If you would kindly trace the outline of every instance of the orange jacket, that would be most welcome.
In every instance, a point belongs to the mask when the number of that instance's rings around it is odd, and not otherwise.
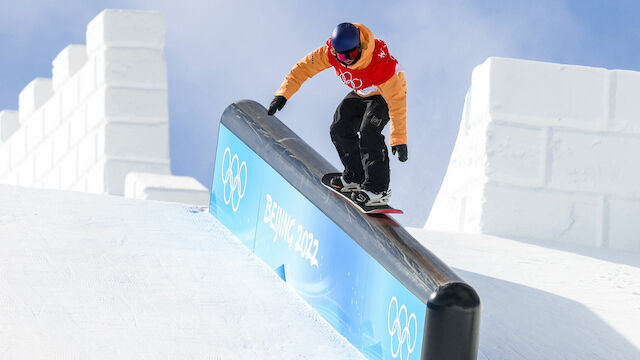
[[[357,91],[358,95],[365,97],[377,95],[382,95],[388,104],[391,123],[390,128],[390,145],[407,144],[406,117],[406,81],[403,73],[396,70],[395,74],[387,81],[377,86],[377,90],[364,93]],[[288,99],[296,93],[305,81],[322,71],[331,67],[328,56],[335,56],[329,53],[328,45],[324,45],[308,54],[295,64],[275,94],[277,96],[283,96]],[[356,70],[363,69],[370,65],[373,56],[374,44],[374,35],[367,27],[361,24],[354,24],[359,28],[362,47],[362,53],[360,59],[350,67]]]

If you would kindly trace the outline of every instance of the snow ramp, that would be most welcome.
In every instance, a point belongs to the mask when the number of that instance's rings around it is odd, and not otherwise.
[[[213,216],[198,207],[101,195],[0,185],[0,360],[89,359],[93,360],[130,359],[142,360],[161,359],[254,360],[259,359],[352,360],[365,358],[285,284],[272,273]]]
[[[322,174],[338,171],[334,167],[274,116],[267,116],[265,107],[253,101],[243,100],[230,105],[223,113],[220,124],[210,206],[210,212],[267,264],[325,319],[369,359],[477,359],[480,313],[480,301],[477,293],[444,263],[422,245],[391,217],[384,215],[365,215],[319,183]]]

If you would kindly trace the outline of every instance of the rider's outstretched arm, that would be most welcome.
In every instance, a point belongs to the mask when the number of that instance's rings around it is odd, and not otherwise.
[[[328,59],[328,47],[325,45],[312,51],[294,65],[290,72],[286,76],[280,87],[274,95],[277,96],[283,96],[287,99],[290,99],[299,89],[305,81],[331,66]]]

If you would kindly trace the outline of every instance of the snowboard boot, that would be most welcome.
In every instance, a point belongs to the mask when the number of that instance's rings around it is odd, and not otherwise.
[[[351,195],[351,199],[355,202],[361,206],[372,207],[389,205],[388,204],[391,194],[391,190],[384,191],[378,192],[373,192],[363,189],[359,191],[354,191]]]
[[[361,189],[360,184],[357,183],[347,182],[344,180],[343,176],[337,176],[333,178],[332,178],[330,183],[332,188],[343,193],[353,192],[354,191],[358,191]]]

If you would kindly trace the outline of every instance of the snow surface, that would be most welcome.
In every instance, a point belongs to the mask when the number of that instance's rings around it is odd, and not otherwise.
[[[204,209],[174,204],[71,192],[30,189],[0,185],[0,359],[92,358],[185,359],[360,359],[364,358],[268,268]],[[555,243],[529,244],[496,237],[409,229],[412,234],[450,265],[479,292],[483,305],[479,359],[640,359],[640,257],[636,254],[577,247],[561,247]]]
[[[213,217],[204,210],[181,205],[60,191],[38,190],[0,185],[0,359],[126,359],[364,359],[356,350]]]
[[[553,242],[530,244],[492,236],[437,232],[420,229],[408,229],[411,234],[443,260],[478,291],[482,302],[482,314],[479,359],[577,359],[585,360],[602,359],[640,359],[640,254],[593,248],[559,245]]]

